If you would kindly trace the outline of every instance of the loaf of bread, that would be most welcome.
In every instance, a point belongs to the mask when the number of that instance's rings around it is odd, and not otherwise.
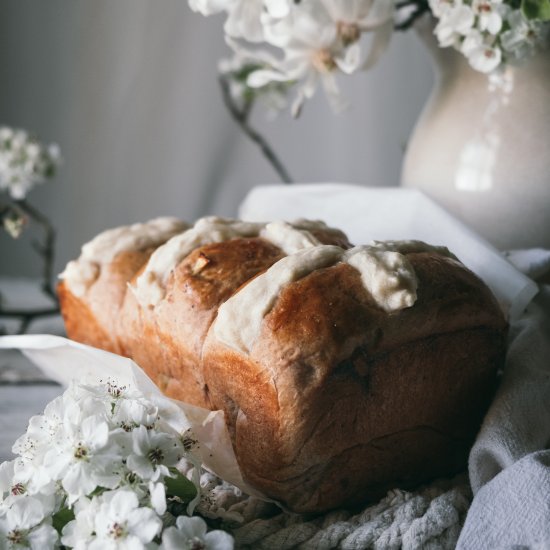
[[[68,264],[58,289],[69,338],[133,358],[167,395],[206,408],[223,410],[243,478],[253,487],[297,512],[315,513],[376,499],[393,487],[407,487],[465,469],[467,455],[494,390],[496,375],[504,356],[506,321],[489,289],[446,249],[414,241],[377,243],[353,248],[343,233],[320,222],[303,221],[262,224],[204,217],[192,227],[168,217],[107,231],[83,247],[80,258]]]

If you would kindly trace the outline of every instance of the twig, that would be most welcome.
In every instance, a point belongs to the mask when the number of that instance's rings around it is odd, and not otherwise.
[[[250,126],[248,122],[249,115],[251,111],[253,100],[249,100],[245,101],[243,107],[239,108],[234,101],[230,91],[228,80],[223,75],[219,75],[219,82],[222,92],[224,103],[233,118],[245,134],[256,144],[282,180],[286,184],[292,184],[294,180],[290,175],[286,168],[266,140],[260,133]]]
[[[21,210],[41,226],[45,234],[44,243],[33,242],[33,247],[42,259],[43,263],[42,270],[42,278],[41,287],[44,293],[47,294],[57,305],[58,301],[57,296],[52,286],[54,256],[55,252],[55,232],[54,228],[46,216],[31,205],[24,199],[15,201]]]
[[[28,318],[41,317],[50,316],[59,313],[59,309],[56,307],[52,307],[50,308],[45,308],[34,310],[0,310],[0,318]]]
[[[395,24],[394,29],[400,31],[405,31],[411,28],[416,21],[419,18],[429,11],[429,5],[427,0],[403,0],[396,3],[396,12],[398,12],[402,9],[409,8],[414,8],[408,18],[401,22]]]
[[[16,334],[25,334],[29,326],[35,319],[43,317],[56,315],[60,312],[59,307],[56,307],[33,310],[12,310],[10,311],[0,310],[0,318],[6,318],[8,319],[13,318],[19,320],[19,327]],[[0,335],[8,332],[0,325]]]
[[[53,265],[55,249],[55,231],[48,218],[24,199],[14,201],[17,208],[24,214],[41,226],[44,233],[44,239],[43,243],[36,241],[31,242],[33,247],[40,257],[42,261],[41,286],[41,291],[53,301],[53,305],[47,308],[23,310],[18,309],[10,310],[4,310],[0,299],[0,318],[11,318],[19,320],[18,334],[24,334],[32,322],[36,319],[42,317],[55,315],[60,312],[58,298],[52,286],[53,272]],[[0,213],[0,217],[8,212],[10,208],[6,206]],[[6,330],[0,326],[0,333],[6,333]]]

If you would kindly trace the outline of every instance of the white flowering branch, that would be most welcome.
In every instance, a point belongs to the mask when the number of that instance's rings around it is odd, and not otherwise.
[[[45,147],[23,130],[17,130],[7,127],[0,127],[0,191],[6,191],[10,201],[0,205],[0,223],[8,234],[14,238],[18,238],[30,220],[39,226],[43,234],[42,241],[32,241],[32,247],[38,255],[41,262],[40,286],[42,291],[52,302],[52,307],[29,310],[5,310],[0,302],[0,318],[14,318],[20,321],[18,332],[23,334],[34,319],[59,313],[58,299],[52,285],[55,248],[55,230],[49,219],[26,199],[28,192],[35,186],[53,177],[60,162],[59,148],[55,144]]]
[[[339,75],[350,75],[370,68],[378,61],[388,44],[393,30],[408,30],[424,13],[430,13],[436,22],[434,32],[441,48],[452,47],[465,56],[473,69],[485,73],[492,73],[508,64],[523,60],[547,43],[550,25],[550,0],[351,0],[344,2],[339,0],[188,0],[192,9],[206,15],[226,13],[224,28],[226,39],[238,60],[256,68],[246,74],[245,86],[240,87],[246,94],[249,89],[264,90],[278,83],[285,83],[296,92],[292,104],[292,113],[297,116],[307,100],[311,98],[319,87],[323,88],[332,107],[337,110],[343,107],[337,80]]]
[[[15,200],[13,205],[9,205],[0,210],[0,221],[4,218],[14,220],[23,219],[22,215],[31,219],[41,227],[44,235],[43,242],[35,241],[31,244],[41,259],[42,268],[40,287],[43,293],[49,297],[52,302],[52,307],[29,309],[4,309],[0,299],[0,319],[19,319],[19,326],[16,331],[19,334],[24,334],[33,321],[40,318],[56,315],[60,312],[58,299],[52,285],[53,275],[53,265],[55,254],[55,230],[49,219],[25,199]],[[0,327],[0,333],[5,332]],[[12,212],[16,209],[16,215]],[[18,223],[26,223],[22,221]]]
[[[50,550],[62,546],[68,548],[158,550],[173,550],[183,548],[210,548],[218,550],[232,550],[233,538],[224,531],[208,531],[205,521],[199,517],[189,517],[201,497],[200,474],[200,444],[189,429],[180,434],[162,414],[162,407],[135,388],[108,381],[97,385],[72,384],[64,394],[48,404],[43,414],[31,418],[27,431],[13,445],[16,460],[0,464],[0,548],[29,548],[33,550]]]
[[[283,181],[290,184],[292,178],[265,138],[249,125],[249,115],[256,98],[266,100],[271,107],[279,110],[286,108],[288,91],[294,90],[294,97],[290,103],[293,116],[298,117],[306,103],[321,86],[335,112],[347,105],[340,95],[337,77],[367,70],[375,65],[387,47],[393,31],[407,31],[422,15],[431,14],[435,24],[434,33],[441,48],[452,47],[465,56],[473,69],[488,74],[498,71],[507,64],[523,60],[548,43],[550,32],[550,0],[351,0],[344,2],[336,0],[188,0],[190,8],[207,16],[218,13],[226,14],[224,29],[226,41],[233,51],[233,59],[220,62],[220,82],[225,104],[242,131],[257,145]]]

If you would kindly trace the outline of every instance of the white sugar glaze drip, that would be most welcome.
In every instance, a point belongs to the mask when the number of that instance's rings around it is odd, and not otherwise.
[[[220,306],[214,326],[214,330],[217,338],[231,347],[245,353],[249,352],[259,333],[262,320],[272,307],[282,287],[289,283],[305,276],[317,269],[333,265],[341,259],[344,250],[337,246],[323,245],[297,252],[278,261],[264,273],[254,279],[226,302]]]
[[[390,240],[386,241],[372,241],[370,245],[372,247],[384,250],[398,252],[402,254],[419,253],[429,252],[438,254],[445,257],[456,259],[456,256],[450,252],[448,248],[443,246],[434,246],[418,240]]]
[[[273,306],[279,294],[284,286],[305,276],[320,268],[332,266],[339,262],[347,263],[359,271],[363,285],[381,309],[389,312],[411,307],[416,301],[417,278],[413,268],[406,256],[394,250],[399,244],[394,242],[389,244],[389,250],[384,250],[383,243],[378,243],[374,246],[360,246],[347,250],[337,246],[323,245],[300,251],[279,261],[264,273],[254,279],[220,307],[214,326],[214,332],[218,340],[243,353],[249,353],[258,337],[263,319]],[[423,248],[416,244],[417,249]]]
[[[107,230],[101,233],[82,247],[79,258],[68,263],[64,271],[60,276],[64,280],[71,292],[77,296],[82,296],[99,275],[101,266],[110,262],[121,252],[136,251],[162,244],[176,234],[180,233],[188,228],[189,224],[175,218],[167,217],[160,217],[144,223],[138,223]]]
[[[170,274],[177,265],[195,249],[210,244],[227,241],[236,238],[243,238],[262,237],[282,249],[285,254],[292,254],[300,250],[317,246],[321,243],[308,231],[317,229],[324,230],[329,229],[324,222],[315,222],[300,220],[295,223],[280,222],[262,223],[254,223],[216,217],[206,217],[197,221],[195,225],[183,233],[172,238],[154,252],[145,269],[132,288],[137,299],[143,307],[154,307],[165,297],[167,280]]]

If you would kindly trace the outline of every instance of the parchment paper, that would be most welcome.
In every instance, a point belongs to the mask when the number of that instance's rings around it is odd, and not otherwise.
[[[537,285],[506,260],[501,253],[465,225],[418,191],[401,188],[372,188],[346,184],[327,184],[276,185],[260,186],[253,189],[244,200],[239,211],[240,217],[248,221],[293,220],[298,218],[321,219],[327,223],[343,230],[354,244],[367,244],[372,240],[400,240],[417,239],[436,245],[445,245],[490,287],[511,321],[518,319],[538,290]]]
[[[224,421],[223,412],[204,409],[179,401],[167,398],[154,383],[135,362],[127,358],[75,342],[59,336],[45,335],[0,336],[0,349],[19,349],[52,379],[65,386],[73,380],[84,384],[99,384],[110,379],[121,385],[137,388],[159,408],[159,412],[172,428],[181,433],[191,428],[198,439],[204,466],[226,481],[230,482],[246,493],[261,498],[265,498],[246,484],[242,478]]]

